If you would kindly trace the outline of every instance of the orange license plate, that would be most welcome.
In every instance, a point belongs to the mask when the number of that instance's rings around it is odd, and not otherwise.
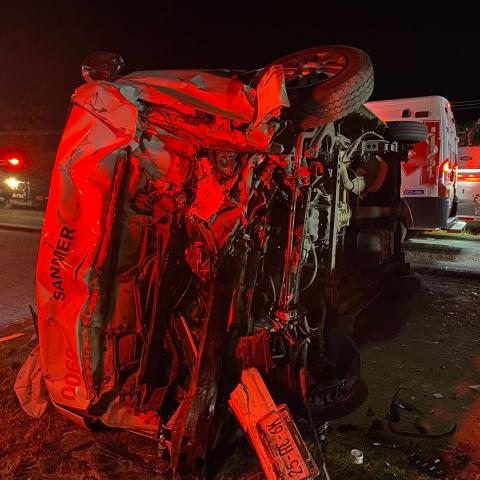
[[[316,478],[320,472],[314,460],[310,454],[286,405],[282,405],[275,410],[264,417],[257,423],[257,427],[264,445],[270,453],[277,472],[282,479],[301,480],[308,480]]]

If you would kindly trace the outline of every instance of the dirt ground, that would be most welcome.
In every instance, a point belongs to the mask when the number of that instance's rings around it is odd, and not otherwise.
[[[470,387],[480,384],[480,281],[437,276],[423,276],[423,287],[414,295],[401,301],[386,298],[374,304],[357,320],[356,331],[361,348],[364,378],[369,391],[367,400],[349,415],[330,422],[325,455],[331,479],[392,479],[417,480],[431,478],[419,471],[413,460],[427,468],[436,464],[444,473],[439,477],[451,480],[480,480],[480,392]],[[37,420],[29,418],[19,406],[12,388],[16,372],[31,349],[32,327],[27,323],[14,325],[0,331],[0,338],[15,332],[23,332],[24,336],[0,343],[0,479],[162,479],[165,463],[159,459],[158,450],[154,443],[126,432],[84,432],[60,415],[50,406],[44,416]],[[224,480],[263,478],[254,455],[244,443],[234,451],[217,478]],[[446,433],[456,424],[454,433],[441,438],[427,439],[391,433],[386,416],[389,412],[391,399],[399,387],[406,387],[399,393],[404,405],[418,407],[414,414],[404,409],[400,422],[393,424],[395,428],[429,435]],[[350,453],[352,448],[361,449],[364,455],[364,462],[361,466],[352,464]],[[420,456],[410,461],[409,456],[416,453]],[[382,429],[372,431],[371,424]]]
[[[331,443],[327,448],[327,459],[331,455],[333,478],[391,479],[411,479],[422,478],[414,464],[409,462],[409,455],[421,450],[420,456],[426,462],[433,462],[436,458],[445,473],[439,478],[462,480],[480,480],[480,392],[470,387],[480,385],[480,281],[438,276],[422,276],[422,287],[417,294],[403,301],[383,299],[362,314],[356,330],[360,337],[363,375],[370,390],[365,404],[347,416],[332,422],[334,433],[330,437]],[[389,413],[391,398],[401,386],[400,398],[421,410],[421,428],[416,428],[412,421],[404,421],[393,428],[416,432],[425,431],[430,434],[441,434],[450,430],[453,424],[457,425],[453,434],[442,438],[426,439],[392,434],[384,416]],[[348,455],[351,448],[360,448],[364,453],[365,465],[352,465]],[[373,420],[380,420],[384,430],[376,431],[371,429]],[[402,447],[396,449],[373,445],[374,441],[383,445]],[[351,424],[359,429],[340,433]]]

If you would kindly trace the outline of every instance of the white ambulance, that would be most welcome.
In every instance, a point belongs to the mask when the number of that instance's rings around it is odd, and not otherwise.
[[[456,221],[458,199],[456,193],[457,168],[458,169],[457,138],[454,118],[448,100],[440,96],[420,97],[369,102],[365,105],[376,115],[386,122],[395,121],[421,121],[428,127],[428,135],[425,141],[417,143],[410,153],[408,162],[402,163],[402,173],[401,196],[404,202],[404,220],[407,230],[421,230],[444,229],[450,228]]]

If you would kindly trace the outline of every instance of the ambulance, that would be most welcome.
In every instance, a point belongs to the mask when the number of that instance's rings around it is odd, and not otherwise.
[[[415,144],[414,149],[410,152],[408,161],[402,163],[401,197],[404,203],[404,223],[407,230],[411,233],[422,230],[449,229],[457,222],[457,211],[458,199],[456,189],[458,166],[458,142],[454,117],[448,100],[440,96],[419,97],[369,102],[365,105],[376,115],[386,122],[395,121],[421,121],[427,126],[428,132],[426,140]]]

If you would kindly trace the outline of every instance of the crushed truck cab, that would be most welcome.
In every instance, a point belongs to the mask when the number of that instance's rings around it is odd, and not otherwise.
[[[169,452],[171,471],[205,476],[220,457],[212,452],[231,447],[232,411],[257,451],[268,478],[313,479],[319,471],[296,426],[294,418],[314,419],[349,400],[362,382],[358,349],[342,327],[342,315],[351,312],[359,298],[369,301],[394,277],[410,274],[401,251],[402,202],[399,191],[401,166],[417,139],[428,135],[423,125],[411,123],[415,136],[400,134],[363,106],[373,90],[373,70],[368,54],[352,47],[326,46],[293,53],[255,72],[218,70],[150,71],[121,75],[122,59],[106,52],[89,57],[82,69],[87,83],[76,90],[56,160],[40,244],[37,271],[37,293],[41,369],[50,398],[61,412],[83,426],[101,425],[126,429],[164,443]],[[274,447],[283,431],[289,442],[280,453]],[[242,394],[249,391],[255,396],[255,412]],[[282,452],[294,455],[287,463]]]

